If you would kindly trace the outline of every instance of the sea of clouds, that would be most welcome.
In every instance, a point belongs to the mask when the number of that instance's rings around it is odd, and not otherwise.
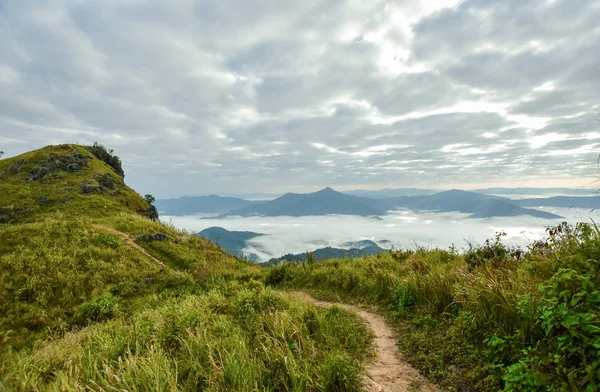
[[[328,246],[343,247],[346,242],[367,239],[380,243],[382,247],[406,248],[413,249],[420,245],[429,248],[447,248],[453,245],[460,250],[468,249],[469,243],[480,244],[500,231],[506,232],[504,242],[511,245],[519,245],[525,247],[533,241],[544,237],[546,227],[565,221],[572,223],[583,221],[599,220],[599,212],[580,209],[552,208],[544,208],[545,211],[552,212],[565,217],[558,220],[547,220],[528,216],[475,219],[468,218],[468,214],[427,212],[417,213],[407,210],[394,211],[380,218],[340,215],[293,217],[261,217],[216,219],[205,216],[164,216],[160,219],[180,229],[195,233],[212,226],[219,226],[231,231],[250,231],[266,234],[249,241],[244,253],[257,255],[262,262],[288,253],[300,253]]]

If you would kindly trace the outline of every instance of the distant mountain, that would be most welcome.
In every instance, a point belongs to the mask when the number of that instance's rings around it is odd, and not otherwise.
[[[330,188],[326,188],[317,192],[306,194],[299,194],[289,193],[269,202],[252,205],[223,214],[219,217],[232,216],[240,216],[244,217],[251,216],[302,216],[336,214],[347,215],[373,216],[382,214],[383,211],[375,207],[374,199],[363,198],[344,194],[336,191]]]
[[[254,202],[242,199],[229,197],[223,197],[215,195],[208,196],[188,197],[183,197],[175,199],[160,199],[156,200],[155,205],[159,212],[164,215],[170,215],[177,216],[198,214],[202,213],[211,214],[218,214],[256,204],[261,202]]]
[[[378,246],[375,242],[368,240],[363,240],[355,243],[361,247],[347,249],[328,247],[322,248],[309,252],[314,258],[316,261],[323,260],[334,259],[355,258],[370,255],[379,254],[387,250]],[[307,258],[307,253],[291,254],[287,254],[278,258],[274,258],[262,264],[266,266],[283,262],[306,262]]]
[[[514,200],[512,202],[517,205],[524,207],[551,207],[574,208],[579,208],[600,209],[600,196],[592,196],[588,197],[580,196],[554,196],[556,197],[542,198],[537,198]]]
[[[184,197],[177,199],[157,200],[156,205],[162,215],[188,215],[202,213],[220,214],[218,218],[237,216],[245,217],[256,216],[290,216],[294,217],[336,214],[342,215],[375,216],[385,215],[388,211],[400,208],[406,208],[417,211],[458,212],[470,214],[472,218],[502,217],[528,215],[545,219],[560,219],[558,215],[543,211],[525,208],[535,206],[553,206],[562,207],[577,206],[595,208],[600,197],[583,198],[581,197],[515,200],[498,196],[466,191],[456,190],[447,191],[426,195],[385,198],[369,198],[350,195],[335,191],[329,187],[317,192],[306,194],[289,193],[270,201],[254,201],[220,196]]]
[[[247,231],[230,231],[220,227],[210,227],[196,234],[196,236],[204,238],[218,245],[226,251],[234,256],[238,256],[242,254],[245,247],[246,247],[247,241],[253,238],[264,235],[264,234]],[[256,261],[256,255],[245,255],[252,260]]]
[[[409,196],[415,196],[428,195],[435,194],[437,191],[425,189],[413,188],[399,188],[395,189],[387,188],[386,189],[374,190],[352,190],[341,192],[349,195],[363,197],[377,199],[381,199],[398,197]]]
[[[473,192],[486,194],[509,195],[548,195],[553,194],[572,195],[591,196],[597,193],[597,190],[593,189],[582,189],[560,188],[488,188],[473,190]]]
[[[417,211],[458,212],[471,214],[470,218],[482,218],[515,216],[528,215],[545,219],[559,219],[561,216],[543,211],[523,208],[517,205],[513,204],[514,200],[471,192],[458,190],[451,190],[432,195],[413,197],[404,197],[380,200],[379,203],[380,207],[389,210],[396,209],[402,207]]]

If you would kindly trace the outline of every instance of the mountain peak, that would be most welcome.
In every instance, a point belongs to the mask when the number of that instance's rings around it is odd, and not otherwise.
[[[319,191],[315,192],[316,193],[320,194],[331,193],[336,193],[334,194],[340,193],[329,187],[327,187]]]

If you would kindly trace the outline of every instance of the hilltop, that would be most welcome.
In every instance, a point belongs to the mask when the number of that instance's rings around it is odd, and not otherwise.
[[[148,217],[155,217],[155,212],[142,197],[125,185],[124,176],[119,160],[114,160],[106,150],[99,146],[60,145],[47,147],[11,158],[0,160],[0,223],[20,223],[38,221],[47,215],[60,212],[75,216],[81,215],[99,217],[112,216],[119,212],[131,212]],[[99,159],[94,153],[104,159]]]

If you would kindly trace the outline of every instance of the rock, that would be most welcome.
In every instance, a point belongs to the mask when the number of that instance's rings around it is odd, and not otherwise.
[[[90,194],[96,191],[97,189],[97,187],[95,187],[89,183],[84,183],[82,186],[81,190],[83,194]]]
[[[66,169],[67,171],[72,173],[77,171],[81,168],[80,167],[77,163],[74,162],[66,166]]]
[[[24,166],[29,162],[26,160],[20,160],[10,165],[7,169],[10,172],[14,174],[20,173],[23,169],[23,165]]]
[[[109,174],[105,174],[97,178],[98,183],[105,187],[112,189],[114,189],[115,182],[111,175]]]
[[[47,167],[43,166],[39,167],[35,167],[29,170],[30,177],[26,180],[29,182],[36,181],[41,179],[51,172],[50,171]]]
[[[158,233],[154,234],[144,233],[135,238],[137,239],[135,240],[140,240],[146,242],[165,241],[169,240],[167,235],[162,233]]]

